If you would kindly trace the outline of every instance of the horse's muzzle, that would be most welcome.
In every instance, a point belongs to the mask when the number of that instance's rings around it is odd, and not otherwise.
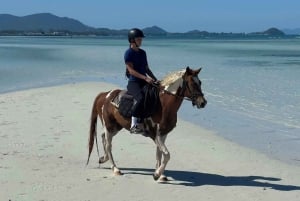
[[[196,105],[198,109],[203,108],[205,107],[207,103],[206,99],[202,96],[198,97],[194,102],[193,100],[193,105]]]

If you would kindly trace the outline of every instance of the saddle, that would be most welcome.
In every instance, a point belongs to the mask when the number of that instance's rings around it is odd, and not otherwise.
[[[143,89],[144,98],[143,103],[143,107],[141,108],[140,115],[141,118],[145,118],[149,117],[156,111],[158,107],[160,107],[159,95],[159,91],[157,87],[149,85],[146,85]],[[132,95],[128,94],[126,90],[123,90],[119,92],[119,93],[111,102],[118,110],[121,115],[127,118],[131,117],[132,115],[132,111],[135,106],[137,101],[136,101]]]
[[[110,102],[117,108],[118,108],[119,113],[123,116],[127,118],[131,117],[132,115],[132,109],[134,105],[136,102],[133,97],[133,96],[127,93],[127,90],[123,90]]]

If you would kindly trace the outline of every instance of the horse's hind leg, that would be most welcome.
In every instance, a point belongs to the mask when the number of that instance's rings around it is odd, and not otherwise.
[[[109,157],[106,150],[106,142],[105,133],[102,133],[101,138],[102,138],[102,142],[104,151],[104,156],[103,156],[99,158],[99,162],[100,164],[104,163],[109,160]]]
[[[105,154],[103,158],[103,160],[104,162],[108,160],[110,161],[112,166],[111,167],[115,175],[122,175],[121,171],[118,169],[114,161],[112,153],[112,139],[114,135],[116,135],[119,130],[114,130],[113,132],[109,132],[108,129],[105,129],[105,136],[102,137],[103,141],[104,151],[105,149]]]

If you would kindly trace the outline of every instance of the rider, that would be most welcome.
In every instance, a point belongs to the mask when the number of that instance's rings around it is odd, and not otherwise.
[[[150,69],[148,65],[146,53],[143,49],[139,48],[142,44],[142,39],[145,37],[143,32],[137,28],[132,28],[128,33],[128,40],[130,44],[124,55],[124,58],[126,66],[126,75],[128,79],[127,89],[129,94],[133,95],[135,100],[137,101],[133,109],[132,116],[131,126],[130,131],[132,133],[143,133],[144,129],[142,124],[143,116],[142,112],[144,95],[142,91],[143,87],[148,83],[152,83],[156,81],[156,78]]]

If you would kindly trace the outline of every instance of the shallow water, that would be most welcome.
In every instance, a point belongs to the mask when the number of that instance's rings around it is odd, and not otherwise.
[[[294,164],[300,165],[300,52],[300,40],[206,40],[184,39],[154,39],[148,38],[144,41],[143,48],[147,51],[149,64],[156,76],[161,78],[170,72],[189,66],[193,68],[203,67],[200,76],[202,87],[208,101],[207,108],[200,110],[192,107],[190,102],[185,101],[180,111],[180,117],[196,124],[216,131],[220,136],[246,146],[256,149],[273,157]],[[0,37],[0,93],[38,87],[57,85],[68,83],[87,81],[103,81],[117,84],[125,88],[127,82],[124,75],[123,53],[128,47],[127,41],[123,39],[95,38],[64,38],[30,37]]]

